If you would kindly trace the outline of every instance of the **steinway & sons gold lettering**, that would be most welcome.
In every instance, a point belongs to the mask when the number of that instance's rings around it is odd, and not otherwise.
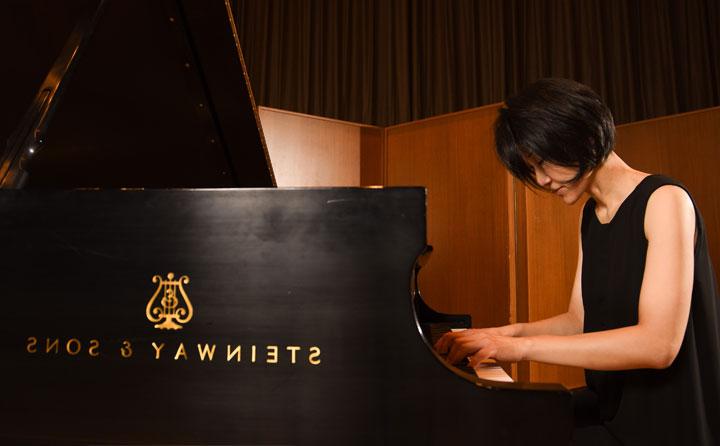
[[[168,345],[163,342],[138,343],[134,345],[129,339],[114,342],[103,350],[104,356],[119,355],[122,359],[139,358],[172,361],[189,361],[264,364],[285,364],[294,365],[305,364],[316,366],[321,364],[321,349],[317,346],[304,347],[297,345],[259,345],[219,344],[181,342]],[[190,282],[189,276],[183,275],[176,276],[174,272],[169,272],[164,280],[160,274],[152,275],[152,280],[157,286],[152,296],[145,306],[145,317],[159,330],[179,331],[193,318],[194,308],[184,287]],[[58,355],[101,357],[101,342],[97,339],[83,340],[79,338],[40,337],[32,336],[27,338],[25,348],[26,352],[31,355],[60,356]]]
[[[298,364],[298,353],[304,352],[308,364],[317,365],[321,363],[321,349],[315,345],[305,349],[300,346],[286,346],[270,345],[262,347],[255,345],[245,346],[232,344],[227,344],[224,353],[216,354],[219,349],[217,344],[186,344],[182,342],[175,346],[168,346],[164,343],[152,342],[153,358],[159,360],[164,357],[171,358],[176,361],[194,359],[204,362],[222,361],[229,362],[243,362],[243,352],[249,348],[249,363],[257,363],[277,364],[281,363]]]
[[[41,353],[58,355],[62,352],[71,356],[75,356],[81,353],[85,350],[87,354],[92,357],[98,357],[100,354],[100,341],[96,339],[92,339],[86,344],[76,338],[72,338],[62,342],[59,338],[45,338],[43,343],[36,337],[27,337],[26,352],[33,354]]]
[[[321,365],[321,349],[317,346],[304,347],[296,345],[268,345],[264,346],[250,345],[226,344],[224,349],[217,344],[199,343],[194,344],[182,342],[174,345],[154,341],[149,344],[149,357],[155,360],[167,359],[173,361],[183,361],[196,360],[202,362],[212,362],[221,361],[229,363],[241,363],[288,364],[293,365],[304,363],[315,366]],[[65,354],[70,356],[87,355],[91,357],[99,357],[101,352],[101,343],[97,338],[85,342],[77,338],[66,339],[45,337],[28,337],[25,348],[27,353],[35,355],[56,355]],[[123,340],[118,347],[119,356],[126,359],[136,357],[135,348],[131,341]]]

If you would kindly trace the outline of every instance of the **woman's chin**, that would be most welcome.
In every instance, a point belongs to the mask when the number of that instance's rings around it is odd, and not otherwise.
[[[556,195],[567,205],[572,205],[576,203],[580,197],[580,195],[571,192],[567,190],[562,191],[556,192]]]

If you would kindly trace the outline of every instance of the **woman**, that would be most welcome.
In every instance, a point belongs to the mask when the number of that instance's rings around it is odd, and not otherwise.
[[[469,356],[472,365],[491,357],[503,362],[527,360],[586,368],[587,390],[576,393],[576,426],[573,444],[682,445],[720,445],[720,306],[712,267],[709,260],[705,230],[700,214],[683,186],[671,179],[632,169],[614,151],[614,126],[611,114],[595,93],[583,84],[561,79],[543,79],[507,101],[497,119],[495,131],[497,155],[512,174],[525,183],[554,194],[570,206],[588,193],[589,197],[580,216],[580,246],[576,274],[567,312],[546,320],[446,334],[435,346],[453,363]]]

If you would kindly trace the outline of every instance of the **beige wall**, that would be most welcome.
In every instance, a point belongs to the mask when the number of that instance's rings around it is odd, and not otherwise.
[[[372,152],[371,144],[380,144],[382,129],[374,127],[306,115],[263,107],[258,107],[259,114],[278,187],[360,186],[361,182],[360,164],[362,148],[367,145],[366,151]],[[372,141],[373,136],[377,137],[378,141]]]

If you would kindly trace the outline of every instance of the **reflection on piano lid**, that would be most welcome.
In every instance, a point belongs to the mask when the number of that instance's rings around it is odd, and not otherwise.
[[[11,0],[3,3],[0,19],[3,53],[15,58],[4,63],[1,87],[3,91],[2,142],[8,141],[0,165],[0,180],[5,188],[22,186],[21,178],[11,178],[13,173],[27,171],[26,188],[64,187],[141,187],[154,188],[273,187],[274,180],[228,3],[221,1],[76,0],[63,3],[49,0]],[[44,82],[37,74],[49,72]],[[24,119],[18,110],[27,110]],[[66,42],[63,49],[57,42]]]

